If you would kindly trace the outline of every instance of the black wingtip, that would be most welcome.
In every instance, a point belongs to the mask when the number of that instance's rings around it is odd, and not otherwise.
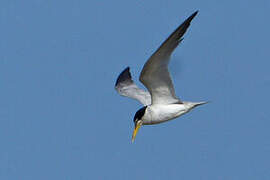
[[[130,67],[125,68],[123,71],[122,71],[118,77],[116,82],[115,85],[116,86],[120,83],[126,81],[128,82],[129,80],[132,84],[132,78],[130,72]]]
[[[199,11],[198,10],[196,11],[191,15],[189,17],[186,21],[190,22],[190,20],[191,22],[193,18],[197,15]]]
[[[199,11],[200,10],[196,10],[191,16],[195,17],[198,13]]]

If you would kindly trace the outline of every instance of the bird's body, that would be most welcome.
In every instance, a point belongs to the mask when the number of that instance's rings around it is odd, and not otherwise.
[[[142,118],[143,125],[150,125],[157,124],[171,120],[178,117],[188,111],[185,105],[183,104],[169,104],[165,105],[161,104],[155,104],[153,105],[147,106],[144,116]]]
[[[176,118],[190,111],[190,110],[196,106],[201,104],[205,104],[205,102],[182,102],[184,103],[176,104],[157,104],[146,106],[146,107],[144,115],[141,119],[143,123],[141,124],[144,125],[150,125],[162,123]]]
[[[179,26],[167,39],[148,60],[145,64],[141,72],[140,76],[140,80],[149,91],[145,91],[137,87],[137,85],[132,81],[131,75],[129,71],[129,67],[124,70],[119,76],[116,83],[115,87],[117,91],[120,95],[126,96],[137,100],[141,102],[144,106],[135,113],[134,120],[135,128],[132,137],[132,141],[134,141],[137,132],[139,128],[143,125],[150,125],[162,123],[176,118],[188,112],[195,107],[199,105],[205,104],[207,102],[192,102],[182,101],[176,96],[172,81],[168,70],[168,66],[171,54],[178,45],[183,39],[182,37],[186,31],[189,26],[192,19],[196,16],[198,12],[196,11]]]

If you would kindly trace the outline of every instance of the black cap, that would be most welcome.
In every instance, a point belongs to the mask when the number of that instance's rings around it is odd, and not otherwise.
[[[137,111],[135,115],[133,120],[135,124],[137,124],[135,123],[139,120],[141,120],[145,113],[147,106],[145,106],[143,107]]]

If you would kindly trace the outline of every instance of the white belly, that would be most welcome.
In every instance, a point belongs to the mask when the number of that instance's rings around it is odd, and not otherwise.
[[[187,109],[184,104],[176,104],[164,105],[160,105],[156,104],[158,105],[152,105],[147,107],[145,114],[142,120],[143,120],[143,125],[147,125],[156,124],[168,121],[178,117],[183,114],[187,112]]]

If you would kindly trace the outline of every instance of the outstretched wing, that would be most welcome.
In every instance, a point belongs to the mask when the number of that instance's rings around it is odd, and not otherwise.
[[[149,59],[145,64],[142,71],[140,75],[140,80],[146,87],[151,94],[152,98],[152,104],[164,104],[181,103],[180,99],[175,95],[175,92],[168,68],[168,66],[171,54],[181,41],[184,34],[189,26],[191,21],[196,15],[199,11],[196,11],[179,26],[167,39],[157,50]]]
[[[122,71],[120,75],[118,77],[115,86],[116,91],[121,95],[135,99],[142,103],[144,105],[150,105],[151,103],[151,97],[150,93],[139,88],[137,86],[133,81],[129,70],[131,69],[128,66],[126,69]]]

